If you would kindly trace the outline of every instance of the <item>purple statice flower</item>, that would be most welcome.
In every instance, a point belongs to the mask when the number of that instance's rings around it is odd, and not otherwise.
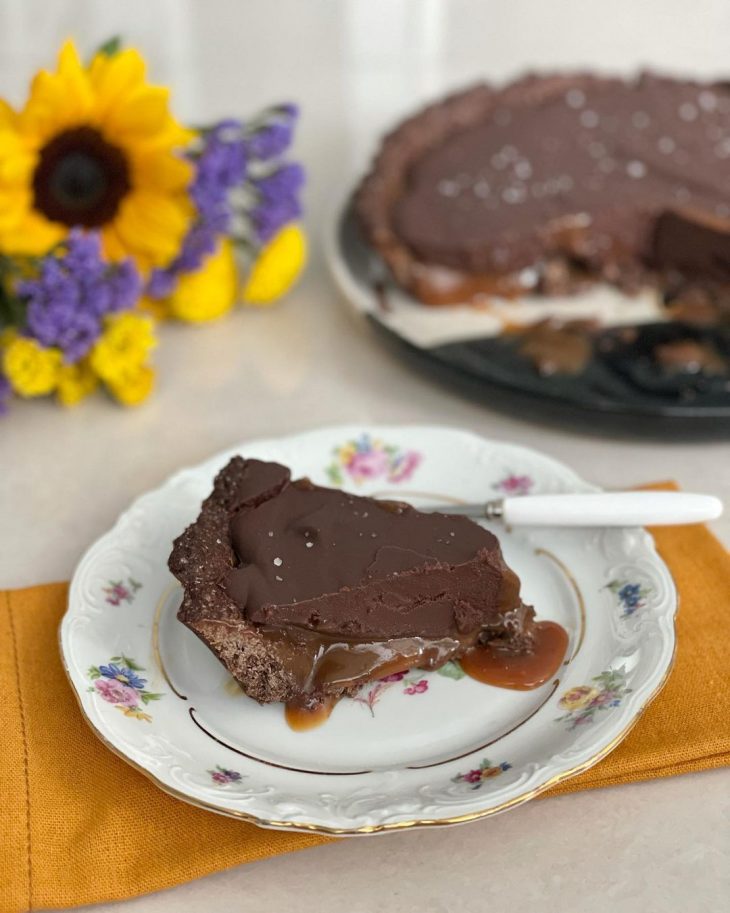
[[[145,290],[151,298],[162,299],[172,294],[178,276],[199,269],[206,258],[215,251],[220,236],[237,232],[236,224],[251,224],[253,237],[244,239],[264,244],[284,225],[302,215],[299,194],[304,181],[304,170],[296,164],[277,164],[277,160],[290,145],[298,111],[295,105],[285,104],[269,110],[255,126],[246,126],[239,120],[223,120],[201,135],[201,144],[188,155],[196,171],[188,189],[197,214],[174,260],[164,268],[152,270]],[[236,195],[231,191],[244,186],[248,193]]]
[[[207,136],[205,145],[196,162],[196,173],[190,188],[190,194],[203,220],[226,218],[226,223],[230,217],[230,208],[228,202],[228,191],[243,182],[246,174],[247,157],[241,134],[241,125],[231,121],[225,121],[215,127]]]
[[[154,299],[162,299],[167,297],[172,293],[176,279],[176,273],[170,268],[154,269],[151,273],[146,288],[147,295]]]
[[[299,199],[299,193],[304,183],[304,169],[297,163],[288,163],[255,182],[255,186],[258,194],[258,203],[251,214],[258,238],[263,243],[267,242],[281,227],[300,216],[302,211]]]
[[[18,283],[18,292],[27,302],[26,332],[46,347],[54,346],[62,349],[66,363],[74,363],[86,355],[100,334],[102,327],[102,318],[107,314],[132,308],[140,293],[140,279],[134,264],[129,260],[113,265],[103,261],[99,236],[75,229],[70,232],[62,255],[49,254],[41,261],[38,277]]]
[[[243,183],[246,176],[247,164],[246,150],[242,138],[242,124],[234,119],[221,122],[206,134],[203,149],[193,160],[196,170],[189,191],[198,213],[197,217],[184,239],[179,254],[168,267],[152,271],[147,287],[147,293],[154,298],[163,298],[171,293],[178,275],[196,270],[200,267],[204,259],[215,250],[218,236],[229,231],[233,213],[229,199],[231,189]]]
[[[4,414],[7,410],[7,404],[9,399],[12,394],[12,389],[10,383],[4,375],[0,374],[0,415]]]
[[[252,158],[265,161],[280,157],[287,150],[291,143],[298,116],[298,109],[296,105],[290,104],[285,104],[274,110],[272,119],[247,137],[246,144],[247,151]]]

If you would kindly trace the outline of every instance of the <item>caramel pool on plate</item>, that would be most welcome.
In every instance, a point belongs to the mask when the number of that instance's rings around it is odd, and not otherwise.
[[[542,621],[535,624],[534,650],[530,653],[513,655],[487,645],[472,648],[460,661],[464,672],[472,678],[486,684],[514,690],[531,690],[545,683],[555,674],[563,661],[568,648],[568,634],[561,625],[550,621]]]

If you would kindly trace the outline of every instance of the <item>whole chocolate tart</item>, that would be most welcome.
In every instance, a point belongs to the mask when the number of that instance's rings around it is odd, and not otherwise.
[[[218,475],[196,521],[175,541],[168,565],[183,587],[184,595],[178,617],[211,649],[247,694],[261,702],[280,701],[310,706],[357,691],[363,683],[411,668],[435,669],[478,645],[488,643],[506,655],[529,652],[535,626],[533,609],[522,604],[518,577],[504,564],[497,538],[467,518],[418,511],[406,504],[380,501],[314,485],[308,479],[292,480],[288,469],[279,464],[235,457]]]
[[[481,84],[440,101],[407,120],[386,137],[371,169],[356,193],[356,214],[369,244],[377,250],[397,282],[428,305],[475,300],[490,294],[567,293],[599,279],[631,292],[649,283],[676,297],[676,289],[702,288],[706,299],[726,298],[730,277],[730,85],[723,83],[701,83],[646,74],[632,80],[577,74],[527,77],[501,88]]]

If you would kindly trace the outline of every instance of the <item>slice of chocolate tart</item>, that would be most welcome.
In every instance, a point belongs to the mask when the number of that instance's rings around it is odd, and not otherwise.
[[[355,693],[364,683],[410,669],[433,669],[460,657],[476,645],[490,643],[506,655],[529,653],[535,628],[533,609],[521,603],[519,578],[506,566],[496,537],[467,518],[418,511],[407,504],[375,500],[312,484],[308,479],[292,480],[288,469],[279,464],[235,457],[218,475],[196,521],[175,541],[168,565],[183,587],[184,597],[178,616],[214,653],[247,694],[261,702],[285,702],[310,707]]]

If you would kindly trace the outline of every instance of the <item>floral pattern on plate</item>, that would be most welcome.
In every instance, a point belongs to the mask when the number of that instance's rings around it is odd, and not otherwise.
[[[493,489],[502,493],[507,496],[520,496],[529,494],[533,487],[535,481],[528,475],[523,474],[521,475],[511,473],[492,485]]]
[[[112,656],[107,665],[91,666],[87,673],[93,684],[88,690],[96,693],[105,701],[113,705],[127,716],[142,721],[151,722],[151,715],[143,711],[141,706],[162,698],[163,694],[146,690],[147,680],[139,675],[144,669],[126,655]]]
[[[242,776],[238,771],[222,767],[221,765],[216,765],[214,769],[209,769],[207,772],[210,776],[213,782],[219,785],[226,785],[241,781]]]
[[[427,679],[414,677],[407,678],[408,672],[396,672],[381,679],[372,684],[366,684],[353,699],[357,703],[367,707],[374,718],[375,714],[374,708],[384,693],[397,683],[402,682],[404,687],[402,692],[405,696],[426,693],[429,687]]]
[[[461,664],[458,660],[453,660],[447,662],[437,670],[437,674],[455,680],[462,680],[466,675]]]
[[[105,595],[105,601],[109,604],[115,606],[119,606],[123,601],[131,605],[138,591],[142,588],[142,584],[131,577],[127,577],[126,583],[121,580],[109,580],[108,585],[102,588]]]
[[[422,461],[422,454],[415,450],[404,450],[372,437],[369,433],[364,433],[333,450],[334,459],[326,469],[327,474],[331,482],[336,485],[342,485],[347,480],[358,485],[370,480],[383,479],[391,483],[399,483],[409,480]]]
[[[470,789],[475,790],[480,789],[486,780],[500,775],[507,770],[511,769],[512,765],[506,762],[494,765],[490,760],[485,758],[481,762],[478,768],[472,769],[464,773],[460,773],[452,778],[452,782],[458,783],[462,782],[468,785]]]
[[[639,610],[645,607],[647,598],[651,593],[651,589],[638,583],[620,579],[622,580],[613,580],[608,583],[606,587],[617,596],[618,603],[622,610],[622,617],[629,617]]]
[[[569,722],[568,730],[572,730],[579,726],[591,724],[597,713],[619,706],[625,696],[633,690],[626,686],[626,669],[622,667],[616,670],[605,671],[592,678],[593,685],[582,685],[574,687],[564,693],[559,702],[559,706],[568,712],[557,718],[556,722]]]

